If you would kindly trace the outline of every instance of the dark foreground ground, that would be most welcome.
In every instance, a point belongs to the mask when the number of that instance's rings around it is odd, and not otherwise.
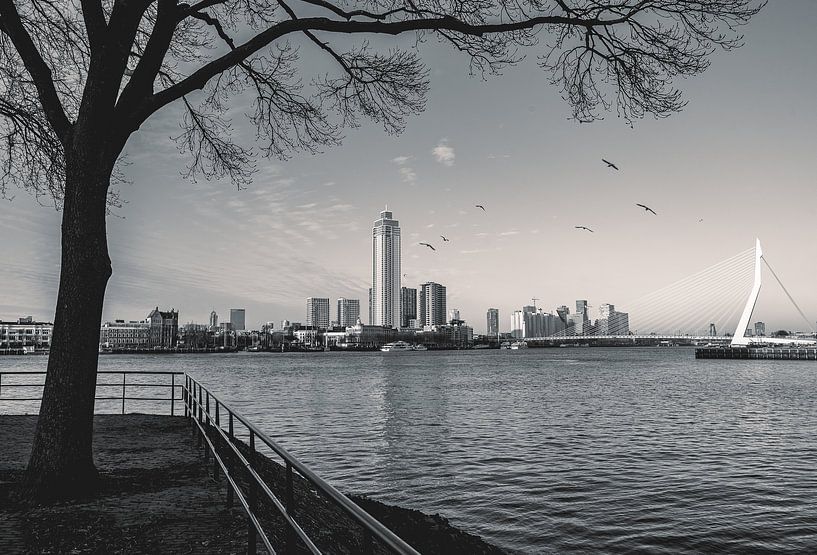
[[[13,503],[10,493],[21,476],[29,454],[36,421],[35,416],[0,416],[0,554],[33,553],[129,553],[193,553],[197,554],[246,553],[247,531],[245,515],[237,501],[231,509],[226,506],[226,481],[213,479],[212,464],[205,464],[188,420],[180,417],[132,414],[96,416],[94,454],[102,479],[101,491],[87,499],[32,508]],[[476,537],[454,528],[442,517],[386,505],[369,499],[353,497],[354,501],[423,553],[457,554],[498,554],[503,552]],[[306,480],[298,479],[294,488],[299,521],[325,553],[357,553],[362,551],[362,536],[358,528],[329,501],[321,497]],[[275,549],[283,548],[286,533],[271,504],[262,504],[260,512]],[[282,467],[264,457],[261,461],[262,474],[280,499],[284,499]],[[225,444],[214,437],[226,459],[234,461]],[[236,471],[238,481],[246,484],[246,478]]]

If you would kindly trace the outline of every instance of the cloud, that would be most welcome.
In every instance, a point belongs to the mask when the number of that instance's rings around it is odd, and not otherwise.
[[[417,176],[412,167],[407,164],[413,158],[410,156],[401,156],[394,157],[391,161],[399,167],[398,171],[403,182],[412,184],[416,182]]]
[[[448,145],[448,140],[444,138],[438,142],[436,147],[431,151],[436,160],[440,163],[450,167],[454,165],[456,155],[455,154],[454,148]]]
[[[499,236],[510,236],[517,235],[521,232],[514,230],[510,231],[507,231],[499,233]]]

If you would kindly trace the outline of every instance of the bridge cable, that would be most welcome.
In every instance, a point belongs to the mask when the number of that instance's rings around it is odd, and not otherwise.
[[[764,256],[760,256],[785,293],[809,327],[810,331],[815,331],[814,327],[796,302],[793,298],[780,279],[774,271]]]

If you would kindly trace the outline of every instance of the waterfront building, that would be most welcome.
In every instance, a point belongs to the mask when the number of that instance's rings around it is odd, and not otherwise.
[[[0,321],[0,353],[44,352],[49,350],[53,333],[53,324],[46,322],[38,322],[29,316],[17,319],[17,322],[6,322]]]
[[[330,320],[330,307],[329,298],[322,298],[310,297],[306,299],[306,325],[315,327],[319,329],[328,329]]]
[[[486,335],[490,338],[491,337],[499,337],[499,310],[495,308],[489,308],[486,315],[487,319],[487,331]]]
[[[209,321],[209,328],[212,332],[218,329],[218,315],[214,309],[213,309],[210,314]]]
[[[764,322],[760,321],[756,322],[755,321],[754,327],[756,336],[762,337],[766,335],[766,327]]]
[[[390,326],[379,326],[363,325],[359,318],[354,326],[347,328],[346,333],[346,341],[349,346],[353,348],[371,348],[378,347],[395,340],[396,334],[395,329]]]
[[[380,213],[380,218],[374,222],[372,233],[372,259],[371,324],[377,326],[384,326],[395,327],[400,325],[401,293],[401,242],[399,222],[394,219],[391,211],[385,210]]]
[[[373,311],[373,300],[372,289],[371,286],[368,290],[368,322],[371,326],[374,318]]]
[[[337,325],[341,327],[349,327],[355,325],[360,315],[360,303],[359,299],[353,299],[339,298],[337,302]]]
[[[544,337],[554,335],[563,331],[564,326],[559,316],[545,312],[532,306],[526,306],[521,310],[514,311],[511,318],[511,336],[518,339],[527,338]]]
[[[444,325],[446,322],[446,287],[440,284],[433,282],[427,282],[421,285],[419,304],[419,323],[423,326]]]
[[[313,346],[316,345],[319,332],[318,327],[307,325],[293,331],[293,335],[301,344]]]
[[[410,319],[408,323],[408,328],[411,329],[418,329],[422,328],[422,326],[419,320],[420,319],[415,318],[414,319]]]
[[[232,330],[237,331],[242,331],[246,329],[245,319],[246,313],[245,309],[230,309],[230,322],[232,325]]]
[[[148,342],[150,347],[155,348],[169,349],[175,347],[177,343],[178,331],[178,311],[172,309],[169,311],[160,311],[157,306],[148,316],[146,320],[150,325]]]
[[[151,323],[149,320],[135,321],[116,320],[113,322],[106,322],[101,325],[99,343],[101,348],[106,349],[117,349],[136,350],[149,348],[150,342]]]
[[[415,288],[401,287],[401,328],[412,328],[411,321],[417,319],[417,289]]]
[[[455,309],[450,310],[448,314],[448,319],[449,321],[460,320],[460,313],[459,309],[453,308]]]
[[[625,335],[629,334],[629,318],[628,313],[620,312],[615,310],[615,305],[606,303],[600,306],[599,310],[600,318],[597,320],[595,334],[598,335]]]
[[[588,307],[588,300],[576,300],[576,313],[582,315],[584,321],[589,320]]]

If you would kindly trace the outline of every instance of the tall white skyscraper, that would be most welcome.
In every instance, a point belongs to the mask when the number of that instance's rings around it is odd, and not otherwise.
[[[374,222],[372,234],[373,239],[372,280],[371,307],[372,325],[395,327],[400,326],[401,282],[401,246],[399,222],[394,219],[391,211],[385,210],[380,213],[380,218]]]

